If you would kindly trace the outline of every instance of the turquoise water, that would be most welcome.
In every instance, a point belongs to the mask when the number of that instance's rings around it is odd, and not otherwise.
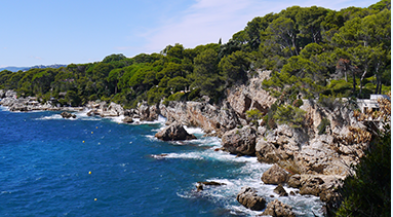
[[[158,122],[129,125],[118,123],[121,118],[106,119],[87,117],[85,112],[77,113],[78,118],[74,120],[62,119],[58,112],[11,113],[3,108],[0,112],[0,216],[248,216],[262,213],[247,210],[236,201],[236,195],[244,185],[256,187],[268,200],[274,200],[269,196],[279,197],[273,193],[274,185],[263,185],[260,179],[262,174],[271,165],[257,163],[256,158],[246,157],[237,158],[224,152],[213,151],[220,145],[219,139],[211,137],[203,137],[203,132],[198,129],[186,129],[196,134],[198,140],[181,143],[162,142],[155,139],[154,134],[165,125],[162,117]],[[293,206],[298,214],[312,216],[311,210],[318,214],[322,205],[318,198],[311,196],[291,196],[279,199]],[[195,184],[199,181],[219,181],[227,184],[219,187],[206,187],[203,192],[195,192]]]

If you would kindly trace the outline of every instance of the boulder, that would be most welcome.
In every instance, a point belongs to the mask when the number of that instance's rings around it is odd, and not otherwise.
[[[134,122],[132,118],[127,116],[121,121],[124,123],[133,123]]]
[[[0,99],[4,98],[5,96],[5,91],[1,89],[0,90]]]
[[[242,187],[241,191],[238,193],[237,198],[236,198],[239,203],[248,208],[252,210],[263,210],[266,206],[266,200],[262,197],[258,195],[256,190],[250,187],[246,186],[244,187]]]
[[[184,129],[183,125],[180,124],[176,122],[168,126],[159,132],[155,134],[155,138],[156,137],[161,140],[166,141],[170,141],[189,140],[196,139],[196,137],[194,135],[190,134]]]
[[[282,184],[279,184],[274,190],[275,193],[279,194],[279,196],[288,196],[288,194],[284,188],[283,188]]]
[[[76,118],[76,115],[74,114],[72,114],[68,112],[62,112],[60,115],[64,118],[72,118],[70,117],[75,118]]]
[[[266,184],[278,184],[285,183],[288,179],[288,174],[280,167],[276,164],[273,165],[273,166],[263,173],[261,180]]]
[[[196,182],[199,184],[208,185],[212,186],[216,186],[227,185],[225,183],[221,183],[212,181],[208,181],[204,182]]]
[[[262,215],[274,216],[287,217],[295,217],[295,215],[292,210],[292,207],[289,206],[276,199],[273,201],[269,202],[265,210]]]
[[[247,126],[240,129],[234,129],[230,131],[229,131],[222,136],[222,146],[231,153],[233,154],[237,154],[254,156],[255,154],[256,132],[254,129],[249,126]]]

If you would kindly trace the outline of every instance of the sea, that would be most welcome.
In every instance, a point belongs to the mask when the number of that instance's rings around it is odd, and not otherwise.
[[[165,142],[157,140],[154,135],[165,126],[165,117],[160,117],[158,121],[150,122],[137,121],[132,124],[121,124],[122,117],[110,118],[88,117],[86,111],[76,113],[77,119],[63,119],[58,112],[41,111],[24,113],[20,112],[11,112],[6,108],[0,106],[0,216],[64,216],[101,217],[134,216],[252,216],[259,215],[263,211],[251,211],[237,202],[236,196],[243,186],[254,187],[268,202],[277,199],[291,206],[297,216],[322,216],[322,203],[318,197],[307,195],[280,197],[272,191],[277,186],[264,184],[261,180],[262,174],[272,165],[259,163],[255,157],[238,157],[222,151],[214,151],[221,146],[220,139],[215,137],[205,137],[203,130],[196,128],[186,128],[187,132],[195,134],[198,139],[184,142]],[[203,191],[197,193],[196,184],[200,181],[213,181],[226,184],[219,186],[205,186]],[[288,193],[297,189],[285,187]]]

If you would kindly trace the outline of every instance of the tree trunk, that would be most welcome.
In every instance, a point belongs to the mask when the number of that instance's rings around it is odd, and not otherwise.
[[[355,96],[356,92],[356,82],[355,71],[352,71],[353,79],[353,93]]]
[[[363,85],[362,87],[362,81],[363,81],[365,76],[367,73],[367,68],[362,75],[360,79],[360,86],[359,97],[362,97],[362,89]]]

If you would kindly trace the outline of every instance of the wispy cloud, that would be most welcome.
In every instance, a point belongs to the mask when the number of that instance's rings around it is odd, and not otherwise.
[[[37,56],[31,56],[29,57],[37,60],[42,60],[44,58]]]
[[[294,5],[298,5],[303,7],[307,7],[315,5],[336,10],[345,7],[353,5],[363,7],[373,4],[374,0],[362,0],[358,1],[344,0],[333,0],[329,1],[325,0],[297,0],[293,1],[283,0],[270,1],[266,0],[208,0],[197,0],[196,3],[181,13],[181,17],[177,14],[176,19],[168,19],[161,27],[148,30],[142,35],[147,41],[147,45],[143,49],[148,52],[158,52],[163,49],[168,45],[178,43],[182,44],[187,48],[192,48],[200,44],[215,43],[221,38],[224,43],[230,39],[234,33],[244,29],[247,23],[257,16],[263,16],[268,13],[272,12],[276,13],[286,8]]]

